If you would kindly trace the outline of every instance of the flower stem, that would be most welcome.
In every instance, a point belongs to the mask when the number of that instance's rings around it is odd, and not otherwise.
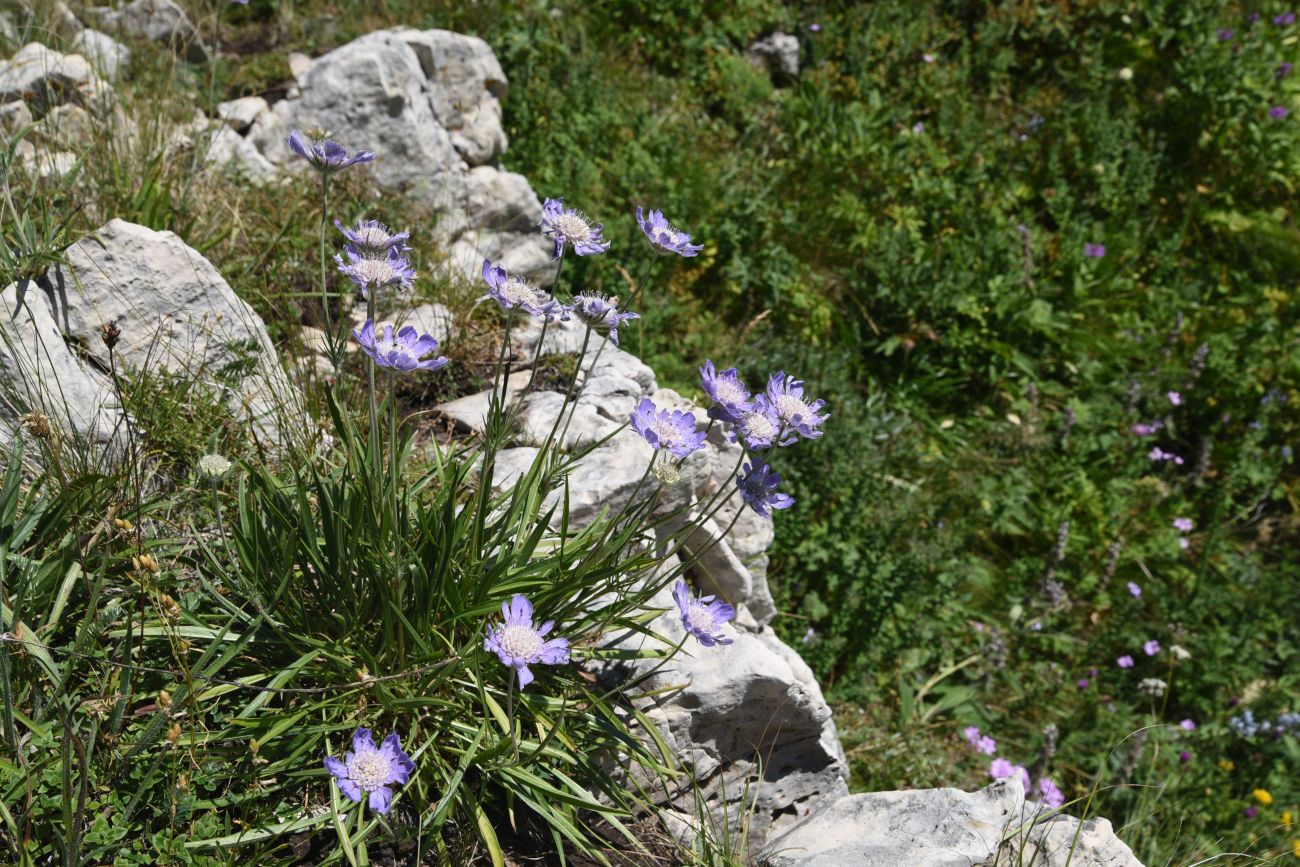
[[[590,335],[592,330],[590,324],[586,324],[583,341],[577,360],[574,373],[567,388],[565,398],[557,414],[551,430],[543,446],[544,452],[553,442],[561,420],[564,416],[565,409],[574,396],[575,387],[581,371],[582,361],[588,348]]]
[[[322,200],[322,206],[319,233],[320,286],[322,308],[324,317],[327,354],[335,371],[339,370],[339,342],[333,326],[327,282],[327,265],[326,242],[328,219],[328,174],[320,171]]]
[[[525,393],[531,392],[537,374],[538,366],[543,349],[546,335],[549,324],[549,317],[544,317],[542,331],[534,355],[532,366],[532,372]],[[560,289],[560,276],[562,272],[564,261],[564,250],[562,250],[558,262],[557,269],[552,288],[552,297]]]

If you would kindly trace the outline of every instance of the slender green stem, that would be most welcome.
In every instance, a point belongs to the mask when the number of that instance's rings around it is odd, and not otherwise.
[[[320,290],[322,307],[324,317],[327,353],[333,367],[337,372],[339,365],[339,349],[337,336],[333,326],[327,282],[327,263],[326,242],[328,223],[328,174],[320,171],[322,200],[322,206],[319,233]]]
[[[610,340],[606,333],[590,365],[587,369],[587,373],[578,389],[577,395],[573,398],[573,402],[569,409],[569,414],[560,434],[559,442],[562,444],[576,411],[576,405],[581,396],[582,391],[585,387],[585,383],[595,368],[605,347]],[[583,352],[579,357],[575,378],[582,372],[582,362],[585,357],[585,339]],[[565,407],[561,406],[561,414]]]
[[[578,355],[574,373],[570,380],[564,400],[557,414],[551,430],[542,448],[545,452],[553,442],[561,420],[564,416],[565,409],[574,396],[574,390],[581,372],[582,361],[585,356],[589,343],[589,339],[592,331],[590,324],[586,324],[582,345]]]
[[[512,326],[516,311],[512,309],[507,316],[504,337],[498,366],[501,373],[501,390],[500,399],[503,412],[506,405],[509,391],[509,381],[511,373],[511,367],[512,353],[510,345]]]
[[[543,319],[543,327],[534,354],[532,366],[532,372],[525,393],[531,392],[536,378],[539,363],[543,348],[546,335],[550,321],[549,317]],[[552,291],[553,297],[560,287],[560,276],[562,272],[564,261],[564,250],[562,250],[558,261],[556,274],[553,282]]]
[[[643,270],[642,274],[633,288],[633,294],[626,305],[622,305],[624,310],[633,310],[641,295],[643,286],[649,281],[657,266],[662,254],[656,250],[649,263]],[[644,339],[645,329],[642,325],[643,320],[638,320],[638,357],[644,358]]]
[[[369,395],[369,416],[370,428],[369,451],[372,460],[370,469],[373,491],[377,486],[376,474],[382,469],[378,459],[380,437],[378,415],[378,399],[376,381],[376,364],[373,358],[368,355],[366,360]],[[374,323],[376,308],[376,289],[372,285],[367,292],[367,318],[371,323],[377,333],[379,327]]]

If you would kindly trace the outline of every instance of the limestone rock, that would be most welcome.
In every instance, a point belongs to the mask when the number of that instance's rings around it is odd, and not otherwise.
[[[266,182],[275,178],[278,173],[275,167],[261,155],[253,144],[230,127],[222,125],[208,134],[208,143],[204,158],[206,163],[213,166],[226,167],[243,174],[255,182]]]
[[[90,357],[106,368],[108,358],[99,334],[103,324],[113,322],[121,329],[117,360],[130,370],[161,368],[190,378],[223,394],[234,413],[250,422],[251,433],[263,443],[277,446],[296,436],[305,436],[311,426],[296,390],[290,385],[259,316],[233,292],[210,262],[171,232],[160,232],[115,219],[90,236],[69,246],[61,273],[67,288],[55,314],[66,335],[83,346]]]
[[[110,80],[116,79],[128,69],[130,58],[130,52],[128,48],[107,34],[94,29],[87,28],[80,31],[72,42],[73,48],[87,60],[101,75]]]
[[[17,434],[19,416],[33,409],[45,413],[68,443],[60,450],[66,462],[80,457],[112,459],[124,443],[123,415],[109,379],[82,361],[69,347],[52,312],[69,289],[59,271],[51,271],[44,279],[19,281],[0,292],[0,398],[0,449],[9,447]],[[35,454],[37,449],[29,447],[28,456]]]
[[[101,27],[107,31],[167,43],[190,62],[201,63],[208,59],[208,51],[193,24],[179,5],[171,0],[133,0],[125,6],[118,8],[93,8],[87,11],[96,16]]]
[[[659,698],[638,700],[644,712],[693,773],[694,780],[668,792],[667,805],[693,814],[697,792],[706,802],[714,828],[740,829],[744,817],[749,816],[749,857],[755,856],[767,838],[846,796],[846,770],[828,705],[804,666],[797,672],[776,637],[726,628],[734,643],[706,649],[689,638],[682,652],[656,671],[640,688],[647,692],[666,690]],[[631,632],[613,637],[608,646],[626,650],[672,646],[682,639],[684,627],[666,587],[653,602],[670,610],[648,625],[663,641]],[[642,674],[658,664],[658,660],[639,660],[622,667],[613,663],[600,672],[603,680],[616,682]]]
[[[1084,822],[1078,845],[1072,848],[1079,821],[1064,815],[1055,815],[1032,802],[1027,802],[1020,781],[1006,778],[972,794],[951,788],[848,795],[768,844],[758,862],[764,867],[890,867],[900,864],[922,864],[937,867],[960,867],[1032,864],[1047,867],[1142,867],[1127,846],[1115,837],[1105,819]]]
[[[84,57],[76,54],[63,54],[38,43],[27,43],[7,61],[0,61],[0,104],[22,99],[28,105],[34,118],[40,118],[55,106],[73,103],[98,111],[104,110],[114,101],[111,87],[96,75]]]
[[[223,102],[218,105],[217,110],[218,117],[225,122],[236,132],[242,135],[246,133],[256,120],[263,114],[270,110],[268,104],[265,99],[259,96],[249,96]]]
[[[18,100],[0,104],[0,130],[8,134],[12,134],[32,123],[33,119],[31,111],[25,102]]]
[[[777,84],[786,84],[797,78],[800,70],[800,47],[797,37],[780,31],[776,31],[751,45],[745,52],[746,59],[757,68],[768,73]]]

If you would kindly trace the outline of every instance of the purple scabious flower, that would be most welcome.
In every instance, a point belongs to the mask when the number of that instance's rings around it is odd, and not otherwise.
[[[971,726],[963,729],[963,735],[971,748],[977,751],[990,756],[995,755],[997,748],[995,739],[986,735],[982,735],[979,728],[975,726]]]
[[[1116,662],[1117,666],[1123,669],[1129,669],[1134,667],[1134,660],[1132,656],[1126,654],[1117,658]]]
[[[354,165],[373,161],[375,156],[374,152],[360,151],[350,155],[343,146],[331,140],[325,140],[318,142],[306,139],[297,129],[290,131],[286,142],[293,152],[306,159],[319,171],[325,174],[332,174]]]
[[[1290,75],[1294,67],[1292,63],[1288,62],[1283,62],[1275,68],[1274,74],[1276,79],[1279,80],[1283,79]]]
[[[765,395],[761,394],[755,398],[753,409],[740,415],[734,423],[730,436],[730,442],[743,442],[746,447],[752,450],[761,450],[771,447],[782,433],[780,420],[770,402]]]
[[[1173,524],[1174,528],[1182,532],[1191,532],[1194,527],[1194,523],[1190,518],[1184,517],[1179,517],[1174,519]]]
[[[1158,655],[1161,649],[1160,641],[1154,639],[1150,639],[1143,644],[1143,651],[1148,656],[1154,656]]]
[[[1181,763],[1187,763],[1191,762],[1193,757],[1191,753],[1185,750],[1179,752],[1179,759]]]
[[[1217,37],[1220,42],[1226,42],[1232,39],[1234,35],[1234,30],[1227,28],[1220,28],[1217,32]]]
[[[369,290],[395,286],[399,291],[410,287],[416,275],[408,259],[395,247],[390,247],[385,255],[379,256],[368,256],[356,254],[350,246],[344,249],[347,259],[336,255],[335,259],[339,271],[352,280],[362,292],[363,297],[368,297]]]
[[[1184,464],[1184,459],[1176,454],[1165,451],[1158,447],[1153,447],[1148,454],[1148,458],[1153,462],[1172,462],[1176,465],[1180,466]]]
[[[430,335],[419,333],[413,326],[407,325],[395,333],[391,324],[384,326],[383,337],[377,337],[373,320],[367,320],[359,330],[354,330],[352,334],[364,353],[375,361],[376,365],[402,372],[417,370],[436,371],[449,363],[447,357],[423,358],[437,351],[438,341]]]
[[[490,289],[479,301],[490,299],[495,300],[503,310],[509,311],[517,309],[550,322],[567,317],[568,311],[550,295],[519,276],[510,276],[501,265],[494,266],[485,258],[482,268],[482,275]]]
[[[1090,684],[1090,680],[1087,678],[1081,678],[1077,680],[1076,685],[1079,690],[1085,690],[1089,688]]]
[[[1277,120],[1283,119],[1287,117],[1290,111],[1285,107],[1280,105],[1271,107],[1268,112],[1270,118]]]
[[[345,248],[349,253],[358,258],[367,257],[386,257],[390,249],[395,249],[401,254],[410,249],[405,243],[410,237],[410,232],[392,233],[384,223],[373,220],[359,221],[355,227],[347,227],[335,219],[335,227],[347,238],[348,244]]]
[[[737,478],[737,484],[742,500],[753,508],[756,513],[765,518],[770,518],[772,510],[781,510],[791,507],[795,501],[789,495],[776,491],[781,481],[781,476],[773,470],[765,463],[755,469],[753,461],[744,466],[744,474]]]
[[[661,410],[649,399],[643,398],[630,415],[631,427],[638,433],[655,449],[665,449],[680,458],[684,458],[703,446],[705,439],[705,432],[697,430],[694,414],[679,411]]]
[[[753,410],[754,406],[751,393],[739,377],[737,369],[733,367],[718,373],[712,361],[707,359],[700,369],[701,385],[704,391],[713,403],[707,413],[709,418],[730,423],[736,423],[742,414]]]
[[[560,257],[566,244],[571,246],[576,254],[580,256],[603,253],[608,250],[610,244],[602,241],[603,225],[593,226],[588,218],[580,212],[563,206],[563,198],[553,199],[547,198],[543,205],[543,213],[540,225],[543,232],[555,240],[555,259]]]
[[[1165,425],[1160,421],[1155,421],[1151,423],[1136,423],[1131,426],[1130,431],[1135,435],[1141,437],[1150,436],[1162,429]]]
[[[619,345],[618,328],[623,323],[640,318],[639,314],[632,312],[618,312],[618,298],[584,293],[576,296],[570,311],[586,324],[598,330],[607,328],[611,342],[617,347]]]
[[[690,235],[679,230],[670,224],[659,210],[652,210],[644,216],[642,206],[637,206],[636,218],[640,228],[653,247],[664,252],[674,253],[683,257],[694,257],[703,249],[703,245],[692,245]]]
[[[803,382],[778,371],[769,380],[766,391],[766,397],[788,438],[783,440],[779,445],[788,445],[795,441],[794,433],[807,439],[815,439],[822,435],[820,427],[830,416],[818,414],[826,404],[823,400],[808,402],[804,395]]]
[[[1197,726],[1195,722],[1189,718],[1183,720],[1179,723],[1179,727],[1184,731],[1191,732],[1196,730]]]
[[[1045,806],[1051,809],[1057,809],[1064,805],[1065,801],[1065,796],[1052,779],[1045,777],[1040,777],[1037,788],[1040,794],[1041,803]]]
[[[1127,584],[1128,593],[1135,598],[1140,598],[1142,595],[1142,588],[1134,582],[1130,581]]]
[[[535,679],[528,666],[539,663],[554,665],[568,663],[570,655],[569,641],[564,638],[544,639],[554,626],[554,621],[548,621],[536,628],[533,623],[533,606],[525,596],[515,593],[509,602],[503,602],[501,608],[504,620],[502,624],[490,626],[483,649],[495,652],[502,664],[516,671],[520,689],[524,688]]]
[[[1272,24],[1280,26],[1286,26],[1295,23],[1296,19],[1296,12],[1290,11],[1277,15],[1272,20]]]
[[[364,794],[368,794],[370,807],[375,813],[386,814],[390,807],[393,793],[391,787],[405,785],[416,766],[402,749],[399,736],[395,733],[389,734],[377,748],[371,730],[363,727],[357,729],[352,738],[352,750],[347,752],[342,760],[329,756],[325,757],[324,764],[344,795],[355,802],[361,803]]]
[[[1084,254],[1086,257],[1100,259],[1106,255],[1106,248],[1104,244],[1094,243],[1085,243],[1084,248]]]
[[[734,618],[736,610],[730,605],[718,600],[712,595],[697,597],[692,596],[684,580],[679,579],[674,586],[673,593],[684,628],[690,634],[696,637],[700,644],[706,647],[731,644],[734,640],[725,636],[722,630],[723,625]]]

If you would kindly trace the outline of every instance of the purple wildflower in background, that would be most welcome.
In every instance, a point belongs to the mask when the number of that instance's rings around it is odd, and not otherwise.
[[[1288,62],[1283,62],[1275,68],[1274,74],[1277,80],[1281,80],[1290,75],[1294,68],[1292,63]]]
[[[655,249],[685,257],[694,257],[703,249],[703,245],[692,245],[690,235],[677,229],[668,222],[660,210],[651,210],[647,215],[643,215],[643,208],[639,205],[636,210],[636,219],[644,235]]]
[[[639,314],[631,312],[618,312],[618,298],[584,293],[576,296],[570,311],[586,324],[597,330],[608,330],[610,340],[617,348],[619,344],[618,327],[623,323],[641,318]]]
[[[331,140],[317,142],[306,139],[297,129],[290,131],[286,142],[293,152],[306,159],[319,171],[326,174],[337,172],[356,164],[366,163],[375,160],[375,154],[367,151],[359,151],[351,156],[343,146]]]
[[[534,664],[558,665],[569,662],[570,648],[568,640],[564,638],[544,639],[554,626],[554,621],[548,621],[536,628],[533,623],[533,606],[523,594],[514,594],[509,602],[503,602],[501,607],[504,623],[489,626],[483,649],[495,652],[502,664],[516,671],[520,689],[524,688],[535,679],[528,666]]]
[[[734,424],[730,438],[731,442],[743,442],[750,450],[761,450],[771,447],[781,432],[780,420],[771,404],[764,395],[759,394],[755,400],[753,409],[742,414]]]
[[[1174,528],[1182,532],[1191,532],[1194,527],[1194,523],[1190,518],[1184,517],[1179,517],[1174,519],[1173,524]]]
[[[808,28],[810,31],[815,33],[820,32],[821,28],[821,24],[814,22],[809,24]]]
[[[661,410],[649,399],[643,398],[630,415],[631,427],[638,433],[655,449],[665,449],[680,458],[684,458],[703,446],[706,434],[698,430],[694,414],[679,411]]]
[[[1084,248],[1084,254],[1086,257],[1100,259],[1106,255],[1106,248],[1104,244],[1092,243],[1085,243]]]
[[[335,225],[348,241],[345,250],[358,257],[385,257],[391,248],[403,253],[410,249],[405,243],[411,237],[409,232],[392,233],[382,222],[374,220],[360,220],[355,227],[348,227],[335,219]]]
[[[338,270],[354,282],[362,292],[363,296],[368,297],[369,290],[395,286],[398,290],[409,288],[413,282],[416,275],[409,261],[399,251],[396,247],[390,247],[385,255],[378,257],[358,255],[350,247],[345,249],[347,260],[339,256],[335,256]]]
[[[977,751],[992,756],[997,752],[996,740],[991,737],[982,734],[979,728],[975,726],[970,726],[963,729],[963,735],[970,747]]]
[[[360,329],[351,332],[362,350],[380,366],[402,372],[417,370],[435,371],[449,364],[447,357],[424,358],[437,351],[438,341],[430,335],[419,333],[413,326],[407,325],[395,333],[392,324],[385,325],[383,337],[377,337],[373,320],[367,320]]]
[[[1255,818],[1258,812],[1257,808],[1253,804],[1243,810],[1243,814],[1246,818],[1251,819]]]
[[[1135,598],[1140,598],[1142,595],[1142,588],[1136,582],[1129,581],[1127,584],[1128,593]]]
[[[1134,667],[1134,660],[1132,656],[1127,654],[1119,657],[1116,661],[1117,666],[1123,669],[1130,669]]]
[[[1159,641],[1154,639],[1150,639],[1143,644],[1143,651],[1148,656],[1155,656],[1159,654],[1161,650],[1161,646]]]
[[[1217,37],[1220,42],[1226,42],[1232,39],[1234,35],[1234,30],[1227,28],[1220,28],[1217,32]]]
[[[1181,457],[1173,453],[1167,452],[1158,447],[1153,447],[1148,454],[1148,458],[1153,462],[1167,462],[1171,461],[1176,465],[1183,465],[1184,461]]]
[[[712,595],[697,597],[692,596],[684,580],[679,579],[674,586],[673,593],[685,631],[696,637],[700,644],[706,647],[730,644],[735,641],[725,636],[721,626],[734,618],[736,610],[730,605],[718,600]]]
[[[1188,550],[1190,546],[1190,540],[1185,537],[1180,537],[1178,541],[1179,546],[1181,550]]]
[[[1183,401],[1182,395],[1177,391],[1169,391],[1166,395],[1171,405],[1176,406],[1180,406]]]
[[[930,64],[935,63],[935,58],[932,54],[928,53],[922,53],[922,59],[925,63]]]
[[[504,311],[519,309],[533,316],[541,317],[549,323],[559,318],[566,318],[567,310],[548,294],[519,276],[510,276],[501,265],[493,266],[488,259],[484,259],[481,273],[489,288],[487,293],[478,300],[495,300]]]
[[[395,733],[389,734],[377,748],[371,730],[363,727],[357,729],[352,738],[352,750],[347,752],[342,760],[329,756],[325,757],[324,764],[344,795],[354,802],[361,803],[363,794],[368,794],[370,807],[375,813],[386,814],[390,807],[393,793],[391,787],[405,785],[416,766],[401,748],[399,736]]]
[[[743,501],[752,507],[756,513],[765,518],[771,518],[771,510],[781,510],[791,507],[795,501],[789,495],[776,491],[781,482],[781,476],[773,470],[765,463],[755,469],[754,462],[745,464],[744,474],[737,478],[737,485]]]
[[[1030,789],[1030,778],[1027,770],[1023,766],[1015,765],[1003,758],[997,758],[990,764],[989,774],[992,779],[997,780],[1015,777],[1020,780],[1023,789],[1027,791]]]
[[[924,121],[917,121],[912,128],[912,133],[918,135],[924,133],[925,129]]]
[[[1087,678],[1081,678],[1077,680],[1076,685],[1079,690],[1085,690],[1089,688],[1090,684],[1090,680]]]
[[[1150,436],[1164,428],[1163,422],[1159,421],[1155,421],[1149,424],[1145,423],[1136,423],[1131,426],[1130,431],[1135,435],[1141,437]]]
[[[1267,112],[1272,119],[1279,120],[1286,118],[1290,111],[1284,106],[1274,106]]]
[[[1045,777],[1041,777],[1038,782],[1038,789],[1040,796],[1040,800],[1043,805],[1051,809],[1057,809],[1064,805],[1065,801],[1065,796],[1052,779]]]
[[[1179,752],[1179,759],[1181,763],[1188,763],[1192,761],[1192,754],[1185,750]]]
[[[1296,13],[1292,11],[1289,11],[1278,15],[1272,19],[1272,24],[1280,26],[1287,26],[1296,22]]]
[[[602,241],[603,225],[593,226],[587,217],[580,212],[563,206],[563,199],[548,199],[544,202],[541,226],[543,232],[555,241],[555,258],[559,259],[566,244],[570,245],[576,254],[580,256],[603,253],[608,250],[610,244]]]
[[[754,406],[751,393],[740,379],[736,368],[731,368],[718,373],[711,359],[706,361],[700,370],[702,388],[713,404],[707,412],[709,418],[730,423],[736,423],[742,414],[753,410]]]
[[[1196,723],[1190,719],[1184,719],[1179,723],[1179,727],[1183,730],[1189,732],[1195,731],[1197,727]]]
[[[788,437],[780,445],[792,444],[795,440],[794,433],[806,439],[815,439],[822,435],[820,427],[829,416],[819,414],[825,404],[824,400],[807,401],[803,387],[804,383],[779,371],[770,377],[766,391],[766,397]]]

